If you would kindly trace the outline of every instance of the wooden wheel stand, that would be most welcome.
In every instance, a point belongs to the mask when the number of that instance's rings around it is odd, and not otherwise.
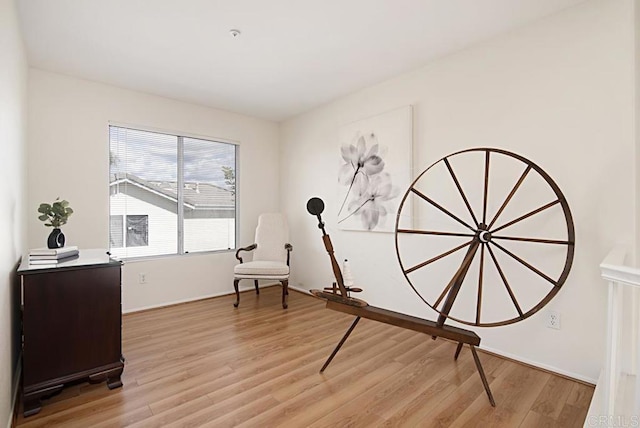
[[[444,325],[446,317],[441,314],[437,322],[435,322],[369,305],[363,300],[350,297],[350,292],[356,292],[362,290],[345,287],[342,274],[334,254],[333,248],[330,237],[325,230],[321,215],[324,209],[324,204],[320,198],[311,198],[307,204],[307,209],[310,214],[317,216],[319,222],[318,227],[322,230],[324,244],[330,259],[336,282],[332,288],[310,291],[314,296],[327,300],[325,308],[357,316],[322,367],[320,373],[324,372],[357,325],[361,318],[365,318],[430,335],[434,339],[440,337],[458,342],[457,348],[454,355],[454,361],[458,358],[464,344],[469,345],[479,374],[490,403],[495,408],[495,402],[475,347],[480,345],[480,337],[472,331]],[[470,251],[448,286],[449,293],[445,302],[445,307],[451,307],[472,260],[472,255]]]

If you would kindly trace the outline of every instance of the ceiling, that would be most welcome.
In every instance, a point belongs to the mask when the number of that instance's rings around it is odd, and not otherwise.
[[[281,121],[347,94],[426,64],[432,60],[579,3],[583,0],[200,0],[18,0],[18,6],[30,66],[176,99],[276,121]],[[239,29],[242,34],[235,38],[230,35],[230,29]]]

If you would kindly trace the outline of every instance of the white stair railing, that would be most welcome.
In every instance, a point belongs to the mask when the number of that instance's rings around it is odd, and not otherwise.
[[[625,265],[626,250],[620,247],[611,251],[600,265],[602,278],[608,282],[607,334],[604,367],[596,388],[585,424],[585,426],[617,426],[621,424],[637,422],[640,409],[640,376],[635,376],[640,365],[638,348],[640,341],[638,324],[640,309],[638,298],[640,294],[640,269]]]

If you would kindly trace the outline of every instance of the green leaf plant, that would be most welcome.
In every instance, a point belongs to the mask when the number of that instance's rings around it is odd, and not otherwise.
[[[60,201],[59,197],[51,204],[45,203],[41,203],[37,211],[41,214],[38,219],[44,222],[47,227],[59,228],[63,225],[66,224],[68,219],[74,211],[69,205],[69,202],[65,200]]]

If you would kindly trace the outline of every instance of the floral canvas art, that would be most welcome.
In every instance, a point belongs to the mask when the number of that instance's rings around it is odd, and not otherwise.
[[[411,106],[407,106],[341,127],[339,134],[340,142],[340,164],[338,172],[338,189],[337,216],[338,226],[344,230],[353,230],[394,232],[397,210],[402,196],[410,184],[411,172],[412,132],[411,124],[412,112]]]

